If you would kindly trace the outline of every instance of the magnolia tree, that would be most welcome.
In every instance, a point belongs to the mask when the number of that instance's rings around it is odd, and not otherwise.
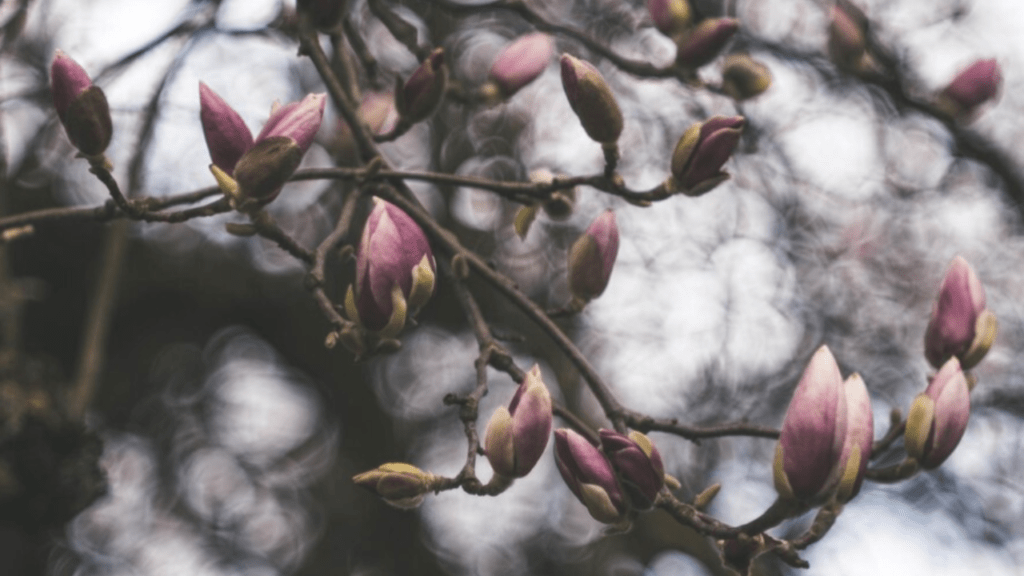
[[[24,0],[6,3],[3,26],[5,165],[2,210],[5,340],[0,498],[11,517],[2,533],[26,574],[45,563],[59,573],[157,573],[167,564],[190,573],[683,573],[876,572],[935,573],[927,559],[902,557],[898,546],[872,560],[852,531],[875,515],[926,494],[984,525],[916,519],[924,544],[949,532],[996,574],[1022,560],[1020,458],[1000,444],[1020,431],[1020,398],[1012,351],[1020,341],[1017,271],[1024,165],[1011,144],[1019,123],[998,118],[1003,58],[964,48],[940,71],[927,55],[939,27],[978,33],[962,4],[868,3],[783,2],[785,17],[762,3],[679,0],[608,2],[309,0],[290,3],[178,2],[165,30],[131,52],[110,57],[93,49],[113,1],[87,8]],[[57,305],[24,279],[55,245],[106,234],[83,320],[74,378],[34,376],[49,344],[20,347],[22,307]],[[249,311],[222,317],[253,326],[219,332],[203,352],[169,356],[129,344],[160,327],[166,299],[132,312],[117,287],[151,278],[157,295],[175,276],[200,279],[195,294],[250,282]],[[129,395],[110,387],[120,355],[167,376]],[[43,176],[63,186],[48,206],[22,199]],[[263,315],[294,314],[304,320],[261,326]],[[140,247],[146,264],[125,257],[126,244]],[[980,409],[970,453],[957,461]],[[77,13],[96,27],[71,33]]]

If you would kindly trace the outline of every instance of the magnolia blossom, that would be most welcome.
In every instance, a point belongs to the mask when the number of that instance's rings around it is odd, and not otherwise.
[[[784,498],[812,502],[822,499],[835,488],[839,478],[839,468],[847,435],[847,393],[837,364],[827,346],[822,346],[813,355],[797,386],[783,422],[774,462],[774,481],[777,492]]]
[[[671,188],[692,196],[698,196],[709,191],[730,177],[720,169],[733,153],[739,141],[746,120],[741,116],[729,117],[715,116],[702,123],[693,124],[682,136],[675,147],[671,161],[672,176],[667,185]]]
[[[696,69],[712,61],[725,47],[739,29],[739,21],[733,18],[711,18],[703,21],[687,34],[681,37],[677,44],[676,62],[689,68]]]
[[[552,426],[552,401],[547,388],[542,379],[539,366],[534,365],[518,388],[508,407],[499,407],[489,421],[485,434],[485,447],[486,455],[496,473],[509,478],[522,477],[529,473],[537,463],[546,447]]]
[[[944,462],[957,446],[966,429],[970,412],[970,394],[966,378],[956,357],[954,357],[949,359],[932,379],[924,392],[916,397],[908,414],[905,435],[905,444],[908,455],[916,459],[922,467],[929,469],[936,468]]]
[[[601,74],[592,64],[564,53],[560,60],[563,87],[571,107],[579,119],[585,131],[592,140],[605,144],[612,144],[617,141],[623,129],[624,121],[622,113],[610,88]]]
[[[51,78],[53,103],[59,117],[72,144],[87,156],[100,156],[106,149],[112,137],[112,123],[107,100],[102,90],[93,84],[89,76],[81,66],[63,52],[58,49],[51,65]]]
[[[611,465],[603,453],[582,436],[571,429],[560,429],[555,431],[555,454],[557,467],[563,479],[575,496],[585,505],[592,516],[599,521],[611,524],[620,522],[624,519],[627,507],[624,495]]]
[[[690,26],[692,19],[692,13],[688,0],[648,0],[648,10],[657,29],[667,36],[674,36],[683,32]]]
[[[617,256],[619,244],[619,235],[614,212],[608,209],[597,217],[580,238],[574,243],[569,252],[568,272],[569,288],[574,298],[583,303],[587,302],[603,293],[607,285]]]
[[[858,494],[871,454],[874,431],[873,416],[869,394],[861,377],[857,374],[853,374],[844,382],[847,410],[847,427],[840,466],[843,474],[839,489],[840,500],[848,501]]]
[[[1001,68],[995,59],[978,60],[958,74],[946,88],[939,94],[939,105],[952,115],[963,118],[968,118],[984,104],[996,98],[999,92],[1002,82]]]
[[[268,121],[255,139],[237,112],[204,83],[200,82],[200,117],[212,162],[211,169],[221,186],[239,209],[258,207],[274,199],[297,168],[304,154],[310,146],[322,120],[326,99],[326,94],[309,94],[301,101],[281,106],[275,103]]]
[[[619,476],[622,485],[634,507],[643,510],[651,508],[665,482],[664,466],[660,454],[648,437],[634,430],[628,436],[611,430],[603,429],[599,431],[602,448]]]
[[[534,33],[523,36],[509,45],[498,55],[489,72],[489,79],[497,86],[503,98],[508,98],[541,75],[547,67],[553,53],[553,42],[548,35],[541,33]]]
[[[925,355],[929,362],[938,369],[951,357],[958,357],[964,370],[971,368],[982,359],[994,340],[997,330],[997,324],[994,314],[986,308],[986,298],[984,289],[973,269],[964,258],[957,256],[949,266],[932,309],[931,317],[925,335]]]
[[[384,338],[393,338],[427,301],[433,293],[436,267],[430,246],[422,230],[405,212],[388,202],[374,198],[374,207],[366,221],[357,253],[355,286],[349,286],[345,302],[346,312],[352,321]]]

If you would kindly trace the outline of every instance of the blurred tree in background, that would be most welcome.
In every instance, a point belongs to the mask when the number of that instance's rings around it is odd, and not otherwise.
[[[1024,558],[1023,372],[1024,154],[1020,149],[1024,11],[1011,0],[868,1],[540,0],[106,0],[2,0],[0,9],[0,572],[15,575],[533,574],[716,575],[749,569],[752,574],[1019,574]],[[850,466],[848,432],[867,415],[875,446]],[[860,405],[845,391],[857,373],[870,398]],[[852,498],[844,472],[866,479]]]

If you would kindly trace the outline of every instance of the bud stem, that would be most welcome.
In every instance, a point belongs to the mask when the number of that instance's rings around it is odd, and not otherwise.
[[[606,142],[601,144],[605,160],[605,164],[604,177],[611,179],[615,173],[620,156],[617,142]]]

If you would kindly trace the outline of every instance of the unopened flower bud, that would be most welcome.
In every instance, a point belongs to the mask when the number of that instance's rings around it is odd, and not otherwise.
[[[951,83],[939,94],[937,104],[950,115],[959,119],[970,120],[981,106],[997,97],[1002,83],[1001,68],[995,59],[976,61],[957,75]]]
[[[730,176],[720,169],[733,153],[739,141],[745,121],[742,116],[729,117],[715,116],[702,123],[693,124],[679,140],[672,155],[671,166],[672,176],[666,185],[671,189],[690,196],[699,196],[711,190]]]
[[[796,388],[784,420],[774,460],[774,483],[777,491],[783,499],[814,502],[826,497],[836,486],[842,472],[839,468],[847,433],[847,410],[845,386],[835,360],[827,346],[822,346],[813,355]]]
[[[89,76],[81,66],[58,49],[51,65],[51,81],[54,106],[72,144],[88,157],[97,157],[103,154],[109,144],[112,134],[112,123],[108,103],[102,90],[93,84]]]
[[[560,429],[555,431],[555,454],[557,467],[564,481],[576,497],[585,505],[592,516],[599,521],[610,524],[619,523],[624,519],[627,509],[625,498],[612,467],[605,455],[581,435],[570,429]]]
[[[619,235],[614,212],[609,209],[595,219],[583,235],[578,238],[569,251],[568,271],[569,289],[575,299],[585,303],[601,295],[607,286],[617,255],[619,243]]]
[[[411,509],[419,506],[424,499],[425,495],[431,491],[434,476],[407,463],[386,463],[375,469],[357,475],[352,479],[356,484],[373,492],[385,500],[388,504],[401,509]]]
[[[412,74],[405,83],[396,90],[396,106],[403,122],[407,124],[414,124],[430,117],[440,105],[447,89],[448,73],[444,58],[443,48],[437,48],[430,54]]]
[[[575,206],[577,193],[575,187],[567,189],[562,189],[552,193],[548,200],[544,201],[542,205],[545,213],[552,219],[559,221],[567,219],[572,213]],[[530,181],[536,183],[550,184],[554,179],[554,174],[549,170],[543,168],[532,171],[529,176]]]
[[[688,0],[648,0],[648,9],[656,28],[666,36],[674,37],[684,32],[690,25],[692,21],[692,12]]]
[[[624,121],[622,113],[610,88],[601,74],[592,64],[563,53],[560,62],[563,87],[571,107],[579,119],[585,131],[592,140],[605,144],[611,144],[617,141],[623,129]]]
[[[935,368],[942,367],[949,358],[955,356],[960,360],[962,369],[970,369],[982,359],[994,340],[997,330],[995,315],[986,309],[985,291],[973,269],[964,258],[957,256],[949,266],[932,309],[931,317],[925,335],[925,356]]]
[[[916,397],[908,414],[905,435],[905,444],[908,456],[915,458],[924,469],[934,469],[943,463],[956,448],[966,429],[970,411],[970,395],[966,379],[956,357],[949,359],[933,378],[924,392]]]
[[[664,465],[657,449],[647,436],[634,430],[627,436],[612,430],[603,429],[599,431],[602,448],[617,473],[622,485],[634,508],[644,510],[651,508],[665,481]]]
[[[861,486],[871,454],[874,433],[873,424],[873,414],[869,394],[863,381],[858,374],[852,374],[844,383],[847,408],[847,431],[840,466],[842,474],[838,491],[838,498],[845,503],[856,496]]]
[[[498,55],[489,72],[489,80],[496,85],[502,97],[507,99],[540,76],[547,67],[553,53],[553,42],[547,34],[541,33],[534,33],[523,36],[509,45]]]
[[[703,21],[681,38],[677,43],[676,63],[691,69],[696,69],[712,61],[725,47],[739,29],[739,21],[733,18],[712,18]]]
[[[255,139],[238,114],[224,100],[205,84],[200,82],[200,119],[213,163],[210,168],[221,187],[231,200],[235,208],[244,211],[259,208],[274,199],[299,165],[304,154],[310,146],[322,120],[326,99],[326,94],[309,94],[301,101],[282,106],[274,104],[268,121]]]
[[[723,73],[723,79],[722,88],[724,92],[736,100],[743,100],[755,97],[766,91],[771,86],[772,78],[770,72],[764,64],[756,61],[746,54],[731,54],[725,58]]]
[[[393,338],[430,298],[434,289],[436,266],[429,244],[422,230],[407,214],[397,207],[381,199],[374,199],[374,207],[366,221],[356,257],[356,281],[354,286],[349,286],[345,301],[345,308],[350,320],[383,338]]]
[[[854,6],[845,2],[832,7],[830,15],[828,46],[828,52],[831,59],[840,69],[850,72],[858,72],[866,69],[868,60],[865,35],[866,17]]]
[[[487,457],[496,474],[510,478],[523,477],[533,469],[546,447],[552,424],[552,403],[550,395],[541,377],[539,366],[534,365],[518,388],[508,408],[499,407],[489,421],[485,434],[485,449]]]

